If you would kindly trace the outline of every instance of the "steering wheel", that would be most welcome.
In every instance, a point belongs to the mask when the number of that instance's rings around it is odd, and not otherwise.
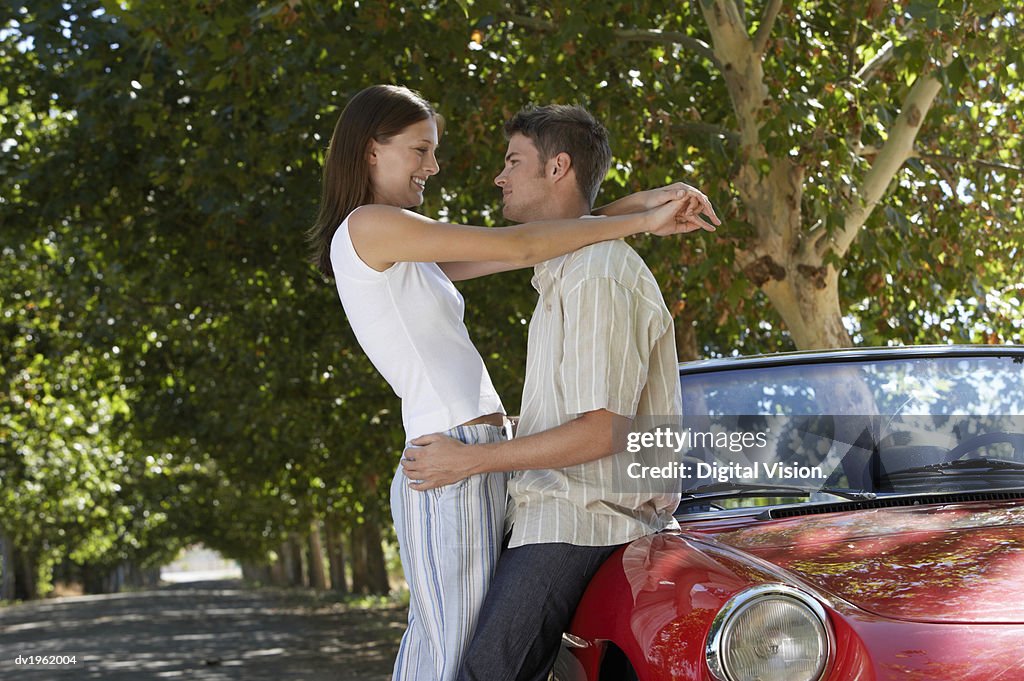
[[[1014,457],[1024,463],[1024,434],[1001,431],[994,431],[970,437],[956,446],[945,454],[943,463],[951,462],[962,458],[966,455],[983,447],[999,443],[1007,443],[1012,445]]]

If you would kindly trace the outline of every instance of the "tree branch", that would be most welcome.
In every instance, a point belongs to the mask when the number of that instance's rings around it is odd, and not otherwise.
[[[855,79],[862,82],[866,82],[873,78],[879,69],[889,62],[893,58],[894,50],[894,45],[892,41],[888,41],[876,55],[855,74]]]
[[[891,61],[894,56],[895,43],[890,40],[884,44],[879,52],[856,73],[854,77],[855,79],[865,83],[872,79],[880,69]],[[912,21],[907,24],[901,37],[903,41],[914,37],[918,32],[918,25]]]
[[[702,0],[701,9],[711,34],[714,52],[720,63],[732,104],[737,116],[742,145],[753,153],[759,146],[758,132],[761,125],[758,115],[769,95],[767,87],[764,82],[764,72],[760,56],[754,53],[751,39],[735,4],[729,0]]]
[[[823,238],[816,246],[817,254],[823,257],[830,248],[840,257],[844,256],[873,209],[885,194],[890,183],[905,161],[914,154],[913,146],[921,125],[942,86],[935,73],[940,67],[934,67],[927,73],[919,76],[904,101],[901,112],[889,132],[888,139],[880,150],[871,168],[866,174],[852,206],[847,212],[842,230],[836,234],[832,243]],[[952,48],[947,48],[943,64],[952,60]]]
[[[718,65],[718,61],[712,49],[706,42],[679,32],[669,31],[663,31],[659,29],[633,29],[617,28],[612,30],[618,39],[625,41],[652,42],[666,44],[677,44],[700,56],[709,60]]]
[[[950,191],[957,192],[958,184],[949,170],[949,168],[941,164],[930,164],[933,170],[948,186]]]
[[[931,161],[947,162],[957,164],[970,164],[995,170],[1005,171],[1019,173],[1024,172],[1024,167],[1020,166],[981,159],[960,157],[943,154],[930,154],[915,152],[910,157],[919,159],[926,162]]]
[[[1019,173],[1024,171],[1024,167],[984,159],[970,158],[945,154],[927,153],[913,150],[908,157],[928,162],[934,161],[958,164],[969,164],[992,169]],[[858,145],[853,148],[853,153],[862,158],[872,159],[880,153],[881,149],[875,146]]]
[[[734,0],[736,11],[736,15],[738,18],[741,26],[746,30],[745,4],[745,0]]]
[[[782,0],[770,0],[768,7],[766,9],[759,26],[753,38],[753,45],[754,53],[759,56],[763,56],[768,40],[773,29],[774,24],[782,7]]]
[[[642,29],[612,28],[615,37],[624,42],[647,42],[681,46],[694,53],[713,62],[717,67],[719,64],[711,47],[703,41],[680,32],[670,31],[663,31],[659,29]],[[557,28],[553,23],[545,20],[523,15],[507,15],[502,18],[524,27],[543,32],[554,32]]]
[[[697,121],[690,121],[684,120],[672,123],[673,130],[678,130],[684,132],[691,132],[724,138],[727,143],[734,144],[738,144],[740,140],[740,134],[737,132],[719,125]]]

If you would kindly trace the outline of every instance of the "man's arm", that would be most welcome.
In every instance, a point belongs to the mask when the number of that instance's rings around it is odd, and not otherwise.
[[[562,468],[598,459],[625,450],[627,433],[633,420],[604,409],[587,412],[564,424],[542,432],[502,442],[473,445],[468,445],[439,434],[423,436],[411,442],[419,447],[406,449],[402,464],[408,479],[421,482],[411,484],[412,489],[422,491],[453,483],[475,474],[536,469]]]

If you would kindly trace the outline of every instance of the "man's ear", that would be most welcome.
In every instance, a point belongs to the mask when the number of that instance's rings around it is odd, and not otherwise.
[[[555,179],[559,179],[567,175],[572,166],[572,160],[568,153],[564,152],[560,152],[552,158],[548,165],[550,175]]]

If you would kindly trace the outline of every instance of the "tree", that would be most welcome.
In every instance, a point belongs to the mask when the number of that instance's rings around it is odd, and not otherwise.
[[[985,296],[1012,311],[1020,272],[1000,256],[1020,249],[1020,133],[1021,98],[1017,20],[1023,7],[996,3],[908,2],[871,4],[866,14],[859,6],[833,2],[757,3],[706,0],[677,6],[650,4],[639,18],[628,3],[612,3],[599,10],[558,6],[546,11],[471,5],[477,16],[493,12],[479,61],[490,62],[492,85],[499,87],[522,62],[545,75],[533,84],[520,72],[514,80],[541,101],[579,98],[605,114],[623,149],[613,178],[634,188],[686,174],[707,188],[730,219],[716,243],[704,239],[697,257],[668,258],[672,245],[657,246],[659,274],[678,291],[673,266],[683,259],[691,267],[679,311],[683,320],[702,320],[700,341],[683,354],[703,354],[705,348],[775,349],[791,343],[801,348],[851,345],[844,321],[856,330],[859,342],[1020,340],[1020,315],[1004,316],[986,310]],[[951,308],[978,301],[967,326],[946,324]],[[766,343],[757,326],[766,326],[776,338]]]

